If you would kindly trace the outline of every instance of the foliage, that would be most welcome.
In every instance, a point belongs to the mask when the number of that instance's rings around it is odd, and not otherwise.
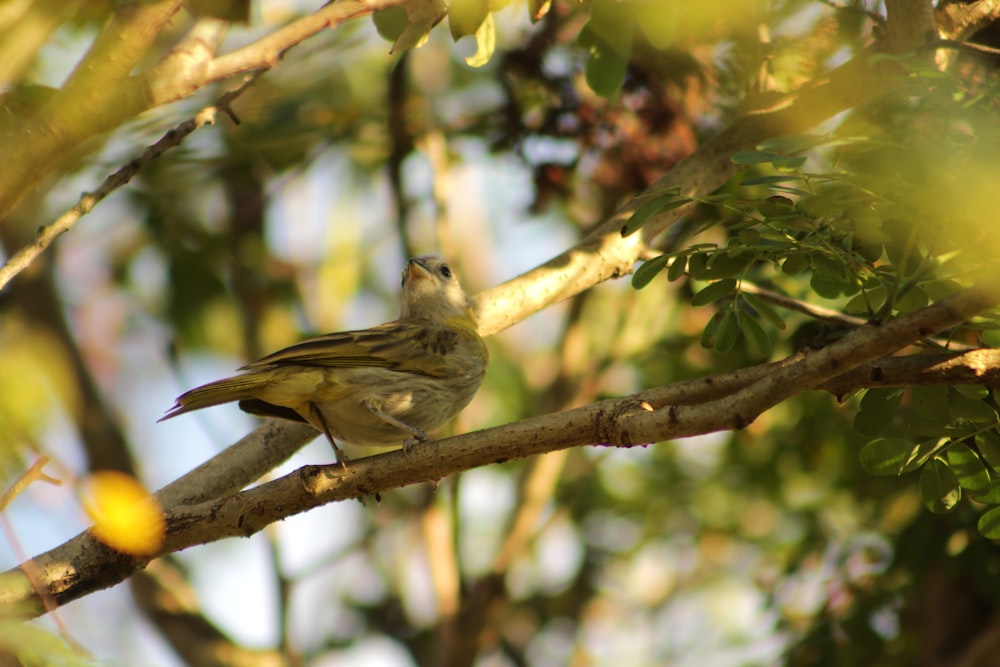
[[[49,19],[37,35],[6,22],[0,46],[0,79],[6,84],[0,132],[8,146],[42,147],[57,131],[25,139],[33,126],[66,117],[84,135],[69,150],[15,167],[37,173],[12,204],[0,174],[0,241],[9,258],[74,199],[217,96],[203,80],[171,98],[154,75],[194,33],[206,45],[225,20],[230,32],[218,53],[246,55],[260,75],[215,120],[147,165],[0,291],[0,477],[10,486],[37,455],[50,456],[63,488],[29,484],[10,504],[5,567],[71,538],[92,520],[120,553],[151,554],[183,510],[165,521],[141,489],[162,487],[250,430],[233,405],[155,427],[175,394],[312,332],[367,326],[394,317],[402,258],[434,250],[449,256],[470,292],[503,282],[611,224],[613,241],[639,248],[630,284],[533,283],[515,302],[562,289],[572,299],[490,339],[491,365],[485,385],[453,430],[480,429],[821,349],[850,330],[919,312],[994,274],[999,238],[992,221],[1000,123],[995,65],[981,50],[923,44],[890,53],[891,22],[860,3],[642,1],[357,3],[348,20],[330,19],[348,0],[318,7],[280,3],[213,2],[116,4],[74,2],[47,14],[42,0],[24,10]],[[1000,525],[1000,411],[993,386],[950,383],[928,375],[912,387],[862,383],[836,395],[802,392],[742,428],[637,448],[583,447],[475,469],[437,484],[380,492],[362,504],[336,503],[274,525],[252,539],[200,546],[155,562],[131,580],[134,598],[89,596],[60,610],[60,625],[31,624],[23,639],[0,644],[27,664],[132,663],[234,664],[251,659],[306,665],[335,660],[397,664],[899,664],[958,664],[996,634]],[[161,11],[170,19],[120,82],[79,104],[112,107],[102,122],[66,110],[64,77],[108,22]],[[701,149],[820,87],[845,60],[870,73],[810,122],[787,118],[764,139],[715,156]],[[1000,312],[989,311],[902,351],[927,356],[997,344]],[[669,176],[700,159],[721,185],[680,187]],[[155,632],[167,639],[175,655],[140,653],[117,637]],[[274,473],[331,460],[320,442]],[[296,27],[303,36],[262,57],[253,46]],[[132,83],[165,97],[133,113]],[[969,3],[941,3],[939,31],[961,42],[941,18]],[[89,619],[114,613],[113,638]],[[130,530],[132,511],[148,511],[141,531]],[[611,240],[603,243],[586,261],[605,262]],[[601,280],[632,269],[609,265]],[[584,254],[577,245],[557,270]]]

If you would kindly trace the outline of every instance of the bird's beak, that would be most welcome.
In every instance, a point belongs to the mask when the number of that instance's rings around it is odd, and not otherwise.
[[[407,281],[414,280],[428,279],[433,277],[424,260],[420,258],[412,258],[408,260],[407,269]]]

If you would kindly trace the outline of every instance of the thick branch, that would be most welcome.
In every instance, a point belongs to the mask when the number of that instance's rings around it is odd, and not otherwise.
[[[0,290],[18,274],[25,269],[58,238],[74,226],[79,219],[92,211],[94,207],[110,194],[128,183],[149,163],[180,144],[192,133],[205,125],[214,123],[217,112],[231,113],[229,106],[256,78],[248,77],[242,84],[222,95],[215,105],[207,107],[193,117],[169,131],[155,143],[149,146],[137,157],[108,176],[95,191],[82,194],[77,204],[50,224],[40,228],[34,240],[16,252],[0,269]]]
[[[211,494],[196,490],[247,450],[236,446],[224,453],[228,460],[214,460],[159,493],[168,511],[168,531],[161,555],[227,537],[251,535],[273,522],[332,501],[368,496],[394,488],[437,479],[478,466],[502,462],[580,445],[607,444],[626,446],[747,426],[761,411],[805,390],[829,385],[843,391],[847,383],[834,380],[847,371],[863,385],[873,376],[877,386],[925,380],[997,383],[1000,353],[993,350],[912,358],[884,358],[865,368],[864,364],[926,336],[955,325],[1000,302],[997,292],[970,290],[884,325],[859,328],[826,348],[804,352],[782,361],[711,378],[689,381],[583,407],[428,443],[406,454],[394,452],[353,461],[345,472],[338,465],[308,466],[282,478],[227,497],[199,502]],[[126,557],[97,542],[89,533],[84,533],[6,574],[0,582],[0,606],[35,615],[43,612],[42,598],[35,594],[28,572],[49,603],[58,605],[119,582],[145,566],[149,559]],[[302,425],[276,430],[270,421],[262,430],[270,431],[265,464],[270,468],[314,434]],[[211,490],[222,494],[249,481],[257,467],[251,464],[234,477],[213,486]],[[295,428],[302,440],[284,439],[283,434]]]
[[[7,138],[5,149],[6,168],[0,171],[0,218],[5,217],[27,192],[31,191],[43,178],[69,159],[82,142],[111,130],[148,109],[185,98],[207,85],[249,70],[264,70],[272,68],[287,50],[324,29],[387,7],[403,4],[406,0],[347,0],[326,5],[319,10],[231,53],[215,58],[213,49],[221,26],[215,21],[201,21],[189,39],[164,57],[163,61],[144,74],[128,76],[165,25],[181,6],[180,0],[160,0],[156,2],[123,3],[64,86],[36,116],[27,120]]]
[[[831,116],[872,96],[872,91],[881,91],[883,87],[875,84],[879,75],[867,65],[868,54],[863,54],[833,71],[819,83],[775,100],[769,99],[767,108],[752,108],[678,164],[579,243],[546,263],[501,285],[483,292],[474,298],[481,334],[488,335],[503,330],[539,310],[577,294],[603,281],[629,274],[651,241],[688,212],[688,207],[675,208],[648,221],[640,232],[623,238],[620,229],[636,207],[657,194],[674,189],[686,195],[704,196],[717,190],[743,167],[732,162],[731,156],[738,151],[751,149],[765,139],[804,132]]]
[[[726,420],[724,428],[741,429],[753,422],[762,412],[805,390],[818,387],[881,356],[890,354],[914,342],[962,322],[976,314],[1000,303],[1000,292],[992,289],[978,288],[968,290],[915,312],[878,326],[868,326],[853,330],[840,339],[821,349],[802,352],[787,360],[785,365],[729,396],[693,406],[668,405],[661,408],[628,416],[619,425],[625,442],[660,440],[665,429],[669,429],[671,438],[719,431],[719,416],[724,415]]]
[[[0,170],[0,218],[6,217],[20,199],[47,175],[72,156],[73,152],[82,142],[117,126],[122,120],[136,115],[147,108],[144,92],[124,85],[130,74],[163,28],[180,7],[182,0],[160,0],[156,2],[122,4],[64,85],[43,108],[5,140],[4,169]]]

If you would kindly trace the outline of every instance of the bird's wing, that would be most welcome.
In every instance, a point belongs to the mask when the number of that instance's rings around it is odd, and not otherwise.
[[[241,370],[257,370],[265,367],[289,365],[342,368],[380,367],[398,371],[440,377],[445,374],[445,355],[460,343],[460,334],[446,326],[397,322],[393,321],[366,330],[331,333],[306,340],[278,351],[245,366]]]

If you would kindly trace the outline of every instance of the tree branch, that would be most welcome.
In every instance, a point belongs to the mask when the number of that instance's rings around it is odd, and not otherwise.
[[[233,448],[158,493],[167,513],[167,535],[159,556],[226,537],[249,536],[275,521],[333,501],[358,498],[396,488],[437,479],[475,467],[587,444],[624,446],[745,427],[764,410],[804,390],[822,387],[846,372],[861,374],[864,364],[880,359],[866,371],[876,376],[877,386],[913,381],[916,375],[952,382],[960,377],[978,383],[997,383],[1000,353],[991,349],[957,355],[928,355],[935,363],[880,357],[968,319],[972,315],[1000,303],[1000,292],[972,289],[883,325],[858,328],[825,348],[803,352],[781,361],[710,378],[682,382],[638,394],[427,443],[404,455],[400,450],[353,461],[345,472],[339,465],[306,466],[286,476],[239,493],[214,500],[199,484],[229,463],[216,460],[231,455]],[[0,577],[0,607],[31,615],[43,614],[43,601],[56,606],[119,582],[145,566],[151,559],[127,557],[98,542],[88,531]],[[268,470],[297,442],[284,436],[292,430],[304,440],[317,435],[302,424],[276,430],[270,421],[243,440],[254,440],[256,432],[267,430],[280,446],[265,448]],[[210,491],[223,493],[244,483],[258,466],[250,465],[224,483],[215,482]]]
[[[44,177],[73,156],[73,151],[84,141],[115,127],[124,119],[136,115],[148,107],[143,91],[125,85],[131,72],[138,64],[162,29],[181,6],[181,0],[160,0],[153,2],[119,4],[109,22],[64,85],[36,115],[26,120],[5,141],[5,168],[0,171],[0,219],[5,218],[24,195],[31,191]]]
[[[125,121],[151,108],[186,98],[207,85],[250,70],[269,70],[292,47],[323,30],[382,9],[403,4],[407,0],[347,0],[326,5],[313,14],[299,19],[252,43],[228,54],[214,58],[214,44],[221,25],[215,20],[200,21],[188,39],[166,55],[160,63],[144,74],[128,76],[165,25],[181,6],[181,0],[160,0],[152,2],[122,4],[64,86],[37,115],[24,121],[17,131],[11,133],[5,147],[5,160],[10,167],[0,171],[0,218],[4,217],[47,175],[59,167],[83,141],[115,128]]]
[[[257,76],[249,77],[237,87],[221,96],[215,105],[204,108],[198,114],[169,131],[155,143],[149,146],[137,157],[107,177],[95,191],[82,194],[77,204],[50,224],[40,228],[33,242],[17,251],[0,269],[0,290],[18,274],[25,269],[59,237],[73,227],[80,218],[91,212],[96,205],[114,191],[130,182],[146,165],[180,144],[192,133],[205,125],[214,123],[217,112],[221,110],[231,115],[229,105],[252,84]]]
[[[818,83],[792,94],[768,98],[767,107],[756,106],[752,100],[745,113],[675,166],[645,191],[631,200],[617,213],[599,226],[578,244],[543,264],[503,284],[481,293],[472,299],[478,315],[480,334],[489,335],[507,328],[539,310],[577,294],[603,281],[629,274],[652,240],[664,232],[690,210],[690,205],[676,208],[650,219],[638,233],[622,238],[621,227],[639,205],[660,194],[676,189],[683,195],[705,196],[717,190],[744,167],[733,163],[730,157],[736,152],[750,149],[765,139],[803,132],[835,114],[871,97],[871,90],[884,91],[884,84],[877,84],[879,74],[867,64],[869,54],[865,53],[832,71]]]

